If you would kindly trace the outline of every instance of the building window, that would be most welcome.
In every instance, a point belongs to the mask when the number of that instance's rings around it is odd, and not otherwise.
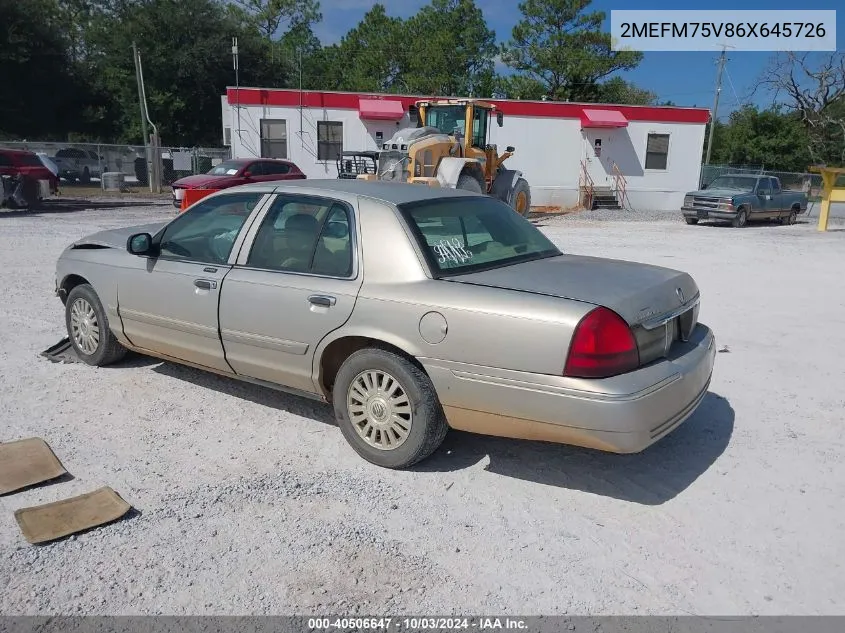
[[[260,123],[261,133],[261,158],[276,158],[287,159],[288,157],[286,120],[261,119]]]
[[[332,161],[337,160],[338,156],[343,150],[343,122],[318,121],[318,160],[325,161]]]
[[[645,163],[645,169],[649,170],[666,170],[668,162],[669,134],[648,134]]]

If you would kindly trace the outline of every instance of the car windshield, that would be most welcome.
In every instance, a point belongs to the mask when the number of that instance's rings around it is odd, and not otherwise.
[[[708,187],[710,189],[726,189],[742,191],[753,191],[757,179],[753,177],[735,176],[720,176],[713,180]]]
[[[217,165],[207,172],[208,175],[217,175],[226,176],[224,175],[232,176],[237,174],[239,170],[243,167],[243,163],[239,161],[225,161]]]
[[[399,209],[410,226],[433,271],[438,277],[462,274],[506,266],[527,261],[560,255],[560,251],[540,230],[501,201],[488,196],[433,199],[399,205]]]

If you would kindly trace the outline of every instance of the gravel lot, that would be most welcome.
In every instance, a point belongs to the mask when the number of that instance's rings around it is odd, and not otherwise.
[[[0,498],[0,613],[9,614],[487,613],[528,614],[845,614],[845,511],[845,446],[842,435],[845,335],[844,226],[836,221],[826,235],[811,226],[687,227],[673,214],[592,213],[541,220],[542,229],[569,252],[637,260],[690,271],[703,291],[701,319],[714,329],[720,349],[711,392],[690,422],[641,455],[613,456],[572,448],[451,433],[437,455],[411,472],[393,472],[371,466],[356,456],[336,429],[326,406],[186,368],[139,357],[112,368],[52,364],[37,354],[65,335],[62,307],[52,293],[54,261],[68,241],[97,230],[173,217],[173,207],[143,205],[86,209],[84,204],[34,215],[0,212],[0,274],[5,295],[0,310],[1,442],[36,435],[46,439],[75,479]],[[36,548],[22,540],[12,511],[82,493],[109,484],[139,510],[133,518],[60,542]]]

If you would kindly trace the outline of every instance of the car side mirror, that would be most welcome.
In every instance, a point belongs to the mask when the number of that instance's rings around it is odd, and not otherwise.
[[[247,170],[248,171],[243,172],[243,177],[246,178],[250,178],[252,177],[252,173],[251,172]]]
[[[499,111],[498,110],[496,115],[497,125],[500,127],[504,126],[503,125],[503,112]]]
[[[515,147],[511,146],[507,146],[506,148],[506,152],[512,153],[515,151]]]
[[[760,189],[762,190],[758,190],[758,196],[765,198],[768,198],[770,195],[770,191],[767,189]]]
[[[707,185],[706,183],[701,185],[701,190],[706,190],[708,187],[708,183]]]
[[[129,237],[127,241],[127,251],[131,254],[139,256],[151,255],[153,250],[153,239],[151,234],[147,233],[138,233]]]

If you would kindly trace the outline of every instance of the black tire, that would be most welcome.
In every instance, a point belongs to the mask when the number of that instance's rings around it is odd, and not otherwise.
[[[698,218],[693,218],[685,217],[684,219],[687,225],[695,225],[699,222]]]
[[[95,291],[89,284],[80,284],[72,289],[69,294],[65,305],[66,319],[66,326],[69,338],[74,350],[80,359],[87,364],[100,367],[112,364],[120,360],[126,355],[128,350],[120,344],[110,329],[108,318],[104,308]],[[88,351],[82,347],[75,334],[72,324],[72,315],[74,307],[78,300],[85,302],[90,306],[94,314],[94,323],[100,334],[94,351]]]
[[[480,181],[475,176],[470,173],[465,172],[460,175],[456,185],[456,189],[466,190],[474,193],[483,194],[483,187]]]
[[[526,180],[522,178],[518,178],[514,186],[510,196],[512,209],[523,216],[527,218],[530,213],[531,205],[531,195],[530,188]],[[524,210],[520,213],[517,207],[517,201],[521,195],[525,195],[525,205]]]
[[[741,228],[746,226],[747,222],[747,213],[745,209],[741,208],[732,222],[732,226],[736,228]]]
[[[781,219],[782,224],[787,225],[792,225],[796,224],[797,220],[798,211],[793,208],[788,215]]]
[[[367,348],[351,354],[342,365],[335,379],[332,396],[335,415],[339,426],[346,440],[360,456],[371,463],[386,468],[401,469],[409,467],[427,458],[441,445],[449,430],[448,424],[431,380],[423,371],[404,357],[388,350],[377,348]],[[366,371],[383,371],[398,382],[410,405],[411,421],[406,440],[393,449],[381,449],[373,447],[360,436],[351,418],[347,400],[354,381]]]

